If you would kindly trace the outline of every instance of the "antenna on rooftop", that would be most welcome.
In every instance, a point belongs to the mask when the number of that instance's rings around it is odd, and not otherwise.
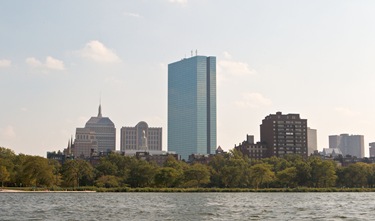
[[[100,90],[100,95],[99,106],[98,113],[98,117],[102,117],[101,106],[101,92]]]

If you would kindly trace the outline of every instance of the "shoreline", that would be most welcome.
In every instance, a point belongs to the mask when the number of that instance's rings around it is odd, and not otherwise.
[[[327,192],[375,192],[375,188],[266,188],[262,189],[242,188],[147,188],[132,188],[127,187],[123,188],[100,188],[89,190],[31,190],[4,189],[0,189],[0,193],[100,193],[98,192],[105,193],[142,192],[147,193],[147,192],[160,193],[197,193],[202,192],[211,193],[238,193],[242,192],[265,193],[281,193],[314,192],[318,192],[322,193]]]
[[[61,191],[45,190],[34,190],[36,191],[30,190],[18,190],[6,189],[2,189],[1,188],[0,193],[75,193],[84,192],[93,193],[98,191],[84,191],[86,190],[80,191],[70,191],[70,190],[65,191]]]

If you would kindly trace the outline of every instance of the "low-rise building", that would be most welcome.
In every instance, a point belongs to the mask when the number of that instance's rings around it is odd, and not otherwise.
[[[138,159],[145,160],[148,162],[155,162],[157,165],[162,166],[163,166],[167,159],[171,156],[177,160],[178,160],[178,154],[177,154],[170,152],[166,152],[163,154],[151,154],[150,152],[146,151],[138,151],[137,153],[136,151],[135,157]]]
[[[260,159],[265,158],[268,156],[267,153],[267,147],[266,145],[259,142],[255,143],[254,142],[254,136],[250,135],[247,135],[247,139],[241,143],[237,146],[235,145],[234,149],[241,152],[243,155],[248,157],[251,159]]]

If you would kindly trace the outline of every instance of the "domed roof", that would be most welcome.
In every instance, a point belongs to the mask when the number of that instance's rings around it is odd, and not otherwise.
[[[105,126],[110,127],[114,127],[114,123],[107,117],[91,117],[89,121],[86,123],[85,127],[101,127]]]
[[[99,105],[98,114],[98,116],[96,117],[91,117],[87,123],[86,123],[85,127],[115,127],[114,123],[107,117],[102,117],[101,109],[101,105]]]

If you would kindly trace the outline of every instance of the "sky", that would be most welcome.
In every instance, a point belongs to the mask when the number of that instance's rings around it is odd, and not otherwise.
[[[321,0],[310,1],[300,0],[148,0],[126,1],[114,0],[48,1],[44,0],[24,1],[19,0],[9,1],[1,0],[0,8],[0,146],[12,149],[17,153],[45,156],[47,151],[61,150],[66,147],[76,128],[84,126],[91,116],[96,116],[101,98],[103,116],[110,117],[117,129],[117,149],[119,150],[120,129],[124,126],[134,126],[141,121],[146,121],[150,127],[163,127],[163,149],[167,151],[167,65],[190,56],[192,50],[198,50],[198,55],[217,56],[217,142],[225,151],[246,139],[246,134],[252,134],[259,142],[260,130],[259,125],[266,116],[278,112],[300,114],[301,118],[308,120],[308,126],[318,130],[318,150],[328,147],[328,136],[346,133],[364,135],[366,155],[368,157],[368,142],[374,142],[375,105],[373,101],[375,76],[375,1]]]

